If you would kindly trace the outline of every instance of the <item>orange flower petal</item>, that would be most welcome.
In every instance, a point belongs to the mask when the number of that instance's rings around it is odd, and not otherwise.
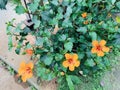
[[[102,50],[105,52],[109,52],[110,48],[109,48],[105,46],[101,48],[103,49]]]
[[[74,54],[72,55],[74,60],[77,60],[78,59],[78,55],[76,54]]]
[[[21,78],[23,82],[26,82],[27,79],[25,75],[22,75],[22,78]]]
[[[98,50],[97,55],[102,57],[103,55],[104,57],[104,52],[100,51],[99,52]]]
[[[96,48],[92,48],[91,51],[93,53],[97,53],[97,52]]]
[[[77,60],[75,63],[75,66],[78,67],[80,65],[80,61]]]
[[[27,64],[26,67],[30,67],[32,70],[34,66],[35,65],[31,62]]]
[[[105,40],[101,40],[99,44],[101,45],[99,46],[103,46],[107,43],[106,42]]]
[[[21,68],[19,68],[18,73],[19,76],[23,74],[25,69]]]
[[[64,62],[62,63],[65,68],[66,66],[66,69],[69,65],[67,60],[64,60],[66,61],[62,61]]]
[[[74,65],[70,65],[69,68],[70,71],[74,71],[75,68]]]
[[[94,46],[98,46],[98,42],[99,41],[95,40],[93,41],[92,42],[93,47]]]
[[[86,18],[87,17],[87,13],[85,12],[86,13],[81,14],[83,18]]]
[[[18,70],[18,74],[21,75],[24,73],[26,64],[25,64],[24,60],[23,63],[22,61]]]
[[[32,55],[33,54],[33,50],[31,49],[27,49],[26,52],[27,54]]]
[[[27,79],[31,78],[33,75],[33,73],[27,73],[25,74],[26,78]]]
[[[71,55],[67,53],[66,52],[65,57],[66,59],[70,59],[71,57]]]
[[[22,61],[20,65],[20,67],[25,67],[26,63],[25,65],[25,61]]]

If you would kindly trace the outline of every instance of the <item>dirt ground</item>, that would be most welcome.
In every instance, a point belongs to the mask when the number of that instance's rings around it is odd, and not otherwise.
[[[2,56],[6,61],[6,62],[10,63],[10,65],[14,68],[16,69],[14,70],[18,70],[19,65],[23,59],[24,60],[27,62],[31,61],[30,60],[30,56],[26,55],[27,56],[20,55],[16,55],[13,49],[11,52],[9,51],[8,50],[8,38],[6,34],[6,25],[5,23],[14,18],[16,18],[16,21],[14,22],[19,23],[20,21],[24,21],[26,18],[26,16],[24,15],[19,15],[15,14],[14,9],[13,11],[13,6],[12,4],[8,4],[7,6],[7,10],[0,10],[0,56]],[[10,76],[9,72],[8,72],[2,68],[0,68],[0,90],[30,90],[28,89],[23,89],[22,86],[18,85],[14,82],[14,78],[11,76]],[[56,90],[56,85],[54,81],[49,82],[43,83],[42,83],[41,87],[40,85],[37,86],[41,89],[39,90]],[[31,81],[35,83],[32,84],[36,83],[37,80],[34,78],[32,78]],[[9,81],[11,82],[8,82]]]

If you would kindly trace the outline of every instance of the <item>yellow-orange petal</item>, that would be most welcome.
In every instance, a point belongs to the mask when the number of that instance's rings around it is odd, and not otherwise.
[[[74,71],[75,68],[74,65],[69,65],[69,69],[70,71]]]
[[[105,46],[101,48],[103,49],[102,50],[105,52],[109,52],[110,48]]]
[[[29,62],[26,66],[26,67],[30,67],[32,70],[34,66],[35,65],[31,62]]]
[[[77,54],[73,54],[72,57],[75,61],[76,60],[78,59],[78,55]]]
[[[95,47],[94,46],[91,50],[92,53],[97,53],[97,51]]]
[[[94,46],[98,46],[98,44],[99,44],[97,40],[93,40],[95,41],[92,41],[92,45]]]
[[[25,69],[21,68],[18,69],[18,74],[19,76],[23,74],[25,71]]]
[[[63,61],[62,65],[67,68],[69,65],[67,60]]]
[[[26,74],[26,79],[28,79],[32,77],[33,75],[32,71],[31,73],[26,73],[25,76]]]
[[[77,60],[75,63],[75,66],[78,67],[80,65],[80,61]]]
[[[27,49],[25,52],[30,55],[34,54],[33,53],[33,50],[31,49]]]
[[[26,64],[25,61],[22,61],[20,65],[21,68],[25,67]]]
[[[66,59],[70,59],[71,57],[71,55],[67,53],[66,52],[65,57]]]
[[[87,17],[87,13],[85,12],[81,14],[83,18],[86,18]]]
[[[25,67],[26,65],[24,61],[22,61],[18,70],[18,74],[19,76],[23,74],[25,70]]]
[[[100,51],[99,52],[98,50],[97,55],[101,57],[104,56],[104,52]]]
[[[23,74],[21,78],[23,82],[26,82],[27,80],[26,76],[24,75]]]
[[[101,45],[99,46],[103,46],[107,43],[106,42],[105,40],[101,40],[99,44]]]

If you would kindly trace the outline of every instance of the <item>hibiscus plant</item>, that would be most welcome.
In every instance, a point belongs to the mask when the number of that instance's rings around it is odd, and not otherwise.
[[[23,21],[15,26],[14,19],[7,23],[7,33],[9,37],[9,49],[14,47],[17,54],[29,54],[33,60],[38,59],[34,64],[34,68],[32,63],[25,64],[25,62],[21,63],[19,71],[19,75],[21,75],[24,82],[34,74],[32,70],[34,69],[35,75],[43,80],[51,80],[56,78],[59,85],[59,90],[75,90],[74,86],[81,82],[81,78],[84,78],[88,76],[92,76],[99,72],[101,72],[110,69],[112,65],[111,61],[111,56],[115,57],[120,54],[120,25],[119,27],[120,21],[120,17],[115,15],[120,11],[120,0],[31,0],[33,1],[27,4],[28,9],[24,8],[21,3],[17,5],[15,9],[17,14],[24,14],[29,12],[31,19],[29,20],[33,22],[32,28],[27,26],[22,27]],[[16,41],[16,44],[13,40],[13,37]]]

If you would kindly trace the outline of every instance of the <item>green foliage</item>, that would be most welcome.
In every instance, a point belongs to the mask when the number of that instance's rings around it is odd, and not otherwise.
[[[14,4],[20,5],[21,3],[21,1],[20,0],[0,0],[0,9],[6,9],[6,4],[7,6],[8,1],[12,2]]]
[[[6,7],[6,3],[7,5],[8,0],[0,0],[0,9],[5,9]]]
[[[16,50],[15,50],[17,54],[21,53],[23,49],[30,48],[34,51],[34,52],[33,56],[38,58],[38,60],[36,64],[35,65],[34,71],[36,72],[37,77],[39,77],[44,80],[52,80],[52,79],[57,77],[58,79],[59,86],[59,90],[76,90],[75,86],[83,81],[85,81],[80,78],[88,77],[92,77],[98,73],[102,72],[111,68],[111,59],[109,56],[113,55],[114,57],[119,54],[120,50],[120,34],[119,17],[115,17],[115,18],[112,17],[113,13],[119,12],[120,10],[119,6],[120,2],[117,0],[63,0],[33,0],[28,6],[29,9],[32,17],[32,21],[34,24],[33,29],[27,27],[23,28],[21,28],[22,22],[20,23],[16,26],[14,26],[14,20],[11,20],[13,21],[7,23],[7,33],[11,38],[9,38],[9,48],[13,47],[12,37],[16,39],[17,43]],[[80,61],[80,65],[79,67],[75,67],[75,69],[72,73],[68,68],[63,67],[63,61],[66,59],[65,56],[66,53],[76,53],[78,56],[78,60]],[[107,53],[103,53],[106,54],[102,57],[97,56],[97,54],[92,53],[91,50],[93,46],[91,42],[95,40],[99,41],[104,40],[105,40],[106,42],[106,46],[110,48],[110,51]],[[16,13],[21,14],[28,12],[20,3],[16,7]],[[34,44],[30,44],[30,42],[34,42],[34,40],[30,38],[31,39],[24,44],[27,35],[34,35],[36,40]],[[81,16],[83,15],[86,11],[87,15],[86,17]],[[65,75],[61,76],[60,72],[64,72]],[[101,90],[101,87],[97,87],[100,88],[97,90]],[[95,90],[94,88],[91,90]]]
[[[73,45],[73,43],[72,42],[68,42],[64,44],[65,51],[66,50],[71,52]]]
[[[74,86],[70,76],[67,76],[66,74],[66,80],[68,84],[70,90],[74,90]]]
[[[25,8],[21,5],[18,6],[17,5],[15,9],[16,13],[20,14],[24,14],[26,12]]]

